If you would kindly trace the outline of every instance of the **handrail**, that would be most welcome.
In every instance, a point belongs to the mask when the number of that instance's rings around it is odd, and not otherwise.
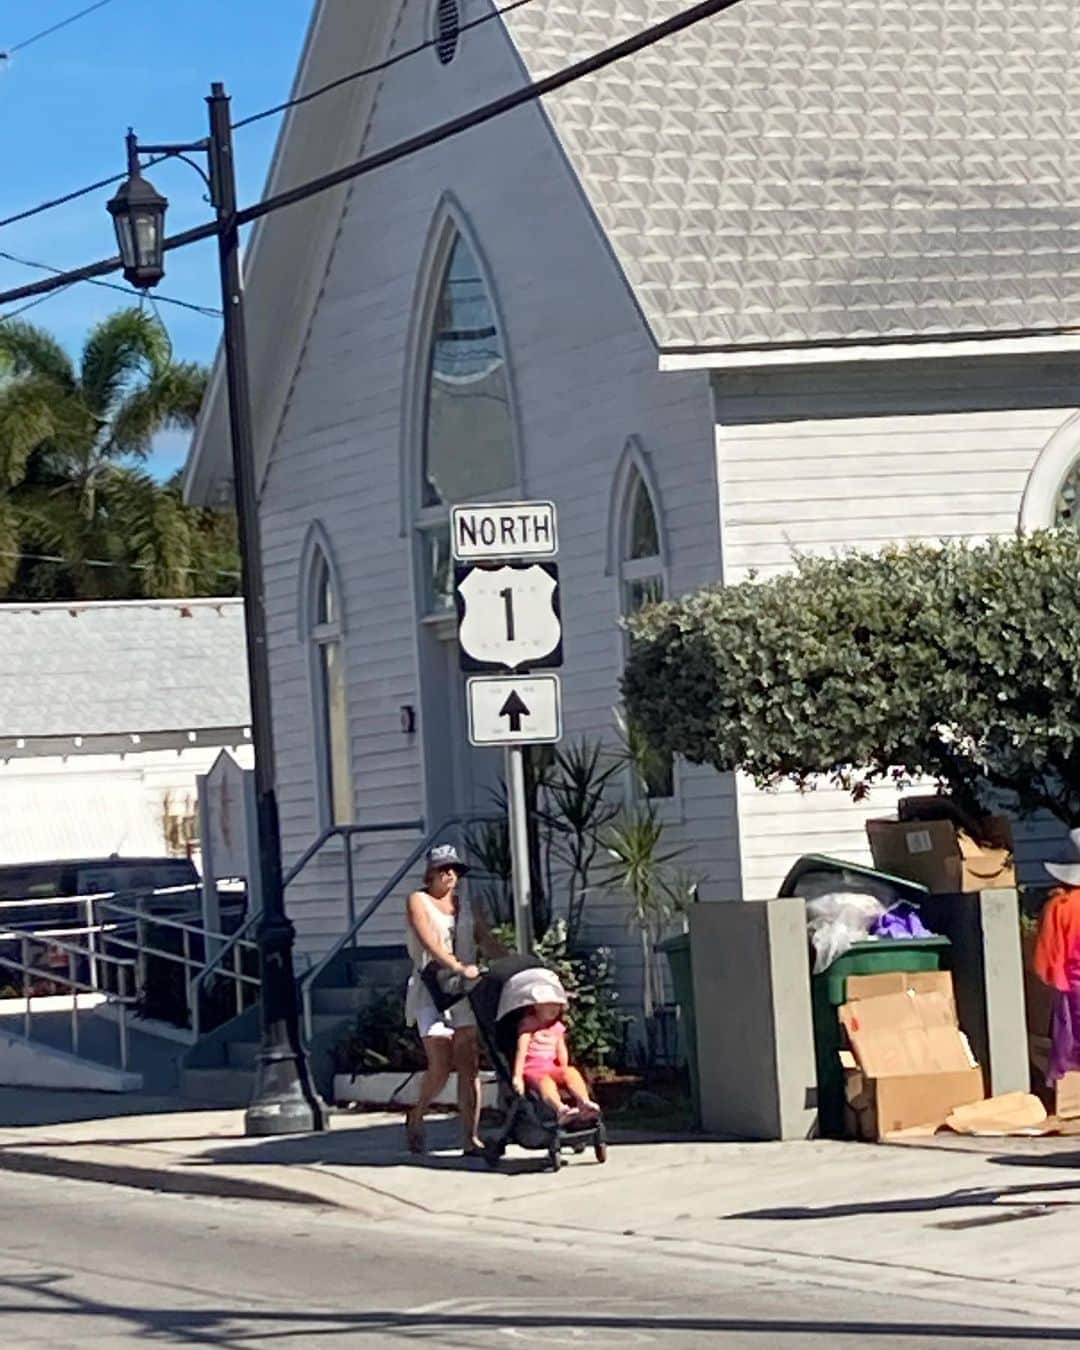
[[[498,818],[487,814],[461,813],[447,818],[425,836],[360,914],[356,917],[323,957],[299,977],[298,984],[302,1002],[305,1037],[310,1044],[313,1032],[312,996],[314,983],[340,952],[353,942],[358,931],[378,910],[433,843],[448,829]]]
[[[24,1034],[28,1040],[32,1034],[33,1000],[31,981],[33,977],[64,986],[71,991],[71,1052],[77,1055],[79,1050],[79,993],[102,993],[97,985],[80,980],[77,975],[77,958],[92,955],[89,951],[68,943],[41,939],[32,934],[4,932],[1,936],[6,940],[17,939],[20,943],[20,961],[0,954],[0,966],[22,975],[24,1010]],[[118,1031],[121,1069],[127,1070],[128,1055],[127,1007],[137,999],[127,992],[127,972],[135,967],[135,960],[100,953],[96,960],[108,962],[118,968],[120,989],[118,993],[104,992],[105,1001],[119,1005]],[[53,966],[33,966],[27,956],[32,941],[51,950],[67,951],[67,974],[61,974]],[[92,977],[96,981],[96,970]]]
[[[371,825],[335,825],[326,828],[285,873],[282,880],[282,890],[286,888],[297,878],[331,838],[339,837],[344,841],[346,865],[346,918],[350,925],[355,922],[355,882],[353,868],[352,840],[356,836],[424,830],[424,819],[419,819],[389,822]]]
[[[202,995],[211,975],[224,965],[225,957],[232,955],[233,967],[229,974],[247,981],[254,977],[241,976],[236,958],[242,947],[257,948],[257,944],[245,935],[257,925],[261,915],[257,912],[249,915],[230,937],[204,965],[191,988],[191,1006],[192,1028],[196,1036],[200,1035],[201,1001]],[[261,983],[260,979],[253,979],[255,984]],[[243,992],[238,985],[238,995]]]

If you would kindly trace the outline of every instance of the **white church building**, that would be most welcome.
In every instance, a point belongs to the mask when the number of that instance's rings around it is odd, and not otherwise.
[[[459,501],[551,499],[559,509],[566,734],[613,739],[625,642],[619,618],[648,599],[785,569],[796,550],[875,549],[892,541],[995,536],[1071,518],[1080,441],[1080,37],[1073,1],[744,0],[733,8],[588,79],[257,223],[247,257],[248,319],[283,836],[288,863],[334,822],[441,818],[482,805],[502,760],[468,744],[449,578],[448,510]],[[684,9],[684,0],[533,0],[499,18],[488,0],[320,0],[296,79],[299,93],[402,54],[400,61],[291,110],[283,127],[267,190],[277,191],[401,142]],[[677,761],[653,800],[709,900],[770,897],[794,858],[808,851],[865,859],[864,819],[893,808],[884,788],[858,807],[838,792],[765,795],[738,779]],[[190,498],[210,502],[229,489],[226,393],[220,361],[185,475]],[[321,951],[342,928],[328,861],[288,896],[302,949]],[[400,837],[374,838],[360,852],[363,887],[373,894],[407,850]],[[629,943],[616,903],[595,901],[593,934]]]

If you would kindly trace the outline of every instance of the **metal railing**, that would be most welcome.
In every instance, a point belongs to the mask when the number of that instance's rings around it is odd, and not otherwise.
[[[261,914],[255,913],[248,916],[240,926],[206,961],[190,987],[189,1012],[193,1031],[197,1040],[202,1030],[202,1002],[212,976],[233,981],[233,996],[236,1016],[244,1011],[244,983],[261,988],[261,977],[248,975],[241,969],[244,952],[258,953],[258,944],[248,936],[257,926]]]
[[[33,986],[35,980],[60,985],[71,991],[71,1053],[78,1055],[80,1041],[79,994],[98,994],[119,1007],[118,1030],[120,1068],[126,1070],[128,1066],[128,1041],[127,1008],[136,1001],[129,976],[135,965],[135,960],[98,952],[95,958],[97,963],[115,967],[117,974],[117,990],[107,992],[78,977],[78,961],[89,958],[89,950],[51,936],[45,937],[16,930],[0,930],[0,941],[18,941],[20,945],[20,960],[0,954],[0,966],[22,975],[23,1020],[24,1034],[28,1039],[32,1036],[33,1019],[35,1012]],[[29,959],[31,944],[36,944],[50,951],[57,950],[67,954],[67,973],[61,973],[52,965],[33,965]]]
[[[497,818],[486,814],[459,814],[447,818],[421,840],[358,916],[354,914],[347,928],[325,954],[299,978],[298,982],[302,1005],[303,1024],[305,1039],[310,1045],[313,1035],[313,992],[317,980],[344,949],[355,944],[356,935],[397,889],[405,877],[416,865],[430,847],[449,831]],[[424,828],[420,821],[415,827]]]

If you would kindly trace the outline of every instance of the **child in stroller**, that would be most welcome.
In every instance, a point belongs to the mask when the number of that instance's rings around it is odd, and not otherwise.
[[[535,957],[513,956],[497,960],[469,996],[481,1035],[500,1085],[500,1104],[505,1115],[500,1130],[486,1139],[485,1156],[490,1166],[497,1165],[511,1141],[526,1149],[547,1151],[552,1167],[558,1171],[564,1146],[580,1154],[591,1143],[598,1161],[606,1161],[606,1132],[602,1118],[580,1074],[568,1064],[560,1066],[559,1025],[568,999],[556,974]],[[575,1103],[573,1108],[563,1102],[559,1093],[560,1079]],[[529,1065],[529,1048],[542,1052]]]

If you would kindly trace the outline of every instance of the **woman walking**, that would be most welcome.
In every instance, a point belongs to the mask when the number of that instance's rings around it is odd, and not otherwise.
[[[417,1027],[428,1060],[417,1103],[406,1115],[407,1144],[412,1153],[424,1152],[424,1113],[445,1085],[452,1070],[457,1072],[458,1101],[465,1156],[482,1154],[483,1146],[478,1134],[480,1107],[477,1026],[466,998],[440,1012],[424,979],[424,972],[432,963],[469,981],[478,978],[477,953],[498,954],[486,925],[457,887],[469,870],[452,845],[439,844],[428,851],[422,887],[407,898],[407,945],[413,964],[406,997],[406,1023]]]

